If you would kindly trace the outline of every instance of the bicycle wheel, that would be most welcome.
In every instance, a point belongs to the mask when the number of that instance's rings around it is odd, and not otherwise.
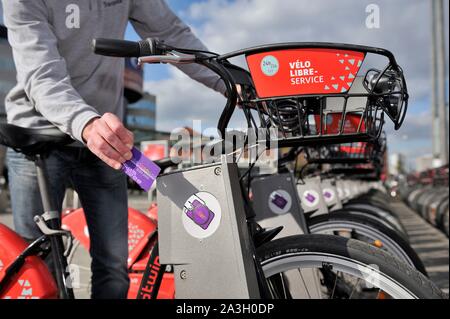
[[[314,234],[320,234],[337,235],[362,241],[374,245],[382,245],[380,248],[394,255],[394,256],[427,276],[426,270],[422,262],[417,254],[398,232],[376,221],[365,216],[351,214],[343,212],[339,213],[333,213],[314,217],[308,220],[310,232]]]
[[[449,236],[449,228],[450,230],[449,223],[449,213],[448,208],[447,210],[444,214],[443,219],[443,230],[447,236],[448,238]]]
[[[395,230],[399,232],[405,240],[409,240],[408,239],[407,231],[397,217],[394,216],[390,213],[381,210],[381,209],[368,205],[346,205],[341,211],[343,211],[360,215],[365,215]]]
[[[447,296],[419,272],[399,261],[391,255],[381,250],[362,242],[337,236],[317,235],[302,235],[283,238],[268,243],[260,247],[257,252],[271,293],[274,298],[299,298],[297,291],[309,288],[302,275],[304,271],[313,271],[319,278],[320,298],[329,299],[341,298],[354,299],[384,299],[388,298],[399,299],[443,299]]]

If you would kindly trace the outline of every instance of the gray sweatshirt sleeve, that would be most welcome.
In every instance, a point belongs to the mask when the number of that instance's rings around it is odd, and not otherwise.
[[[4,22],[8,30],[8,37],[12,48],[19,81],[24,82],[24,90],[27,97],[33,104],[39,113],[63,132],[82,142],[82,128],[92,119],[99,116],[98,112],[92,107],[86,104],[78,93],[73,87],[66,66],[65,60],[60,56],[57,45],[57,40],[48,21],[48,15],[44,1],[40,0],[3,0]]]
[[[143,38],[153,37],[165,41],[166,44],[182,48],[192,49],[207,50],[206,46],[196,37],[188,26],[184,23],[173,13],[164,0],[131,0],[130,16],[130,20],[138,34]],[[212,89],[224,94],[226,90],[223,81],[213,72],[202,66],[193,64],[191,65],[183,65],[177,66],[178,68],[192,78]]]

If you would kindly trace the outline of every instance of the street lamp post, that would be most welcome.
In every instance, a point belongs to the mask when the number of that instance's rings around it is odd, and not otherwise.
[[[446,93],[446,75],[447,67],[445,51],[444,11],[444,0],[431,0],[432,6],[433,40],[432,38],[433,48],[433,96],[432,100],[433,106],[433,130],[437,129],[434,125],[438,124],[438,130],[437,134],[433,132],[435,146],[434,149],[439,149],[438,153],[442,165],[448,164],[449,159],[448,140],[448,131]],[[437,115],[438,119],[436,122],[435,120]]]

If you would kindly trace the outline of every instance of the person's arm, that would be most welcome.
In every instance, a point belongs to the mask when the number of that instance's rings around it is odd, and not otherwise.
[[[177,17],[168,6],[164,0],[131,0],[130,16],[130,20],[136,31],[143,39],[151,37],[165,41],[166,44],[177,47],[190,49],[207,50],[206,46],[194,35],[190,28]],[[217,91],[224,94],[226,90],[225,85],[218,75],[206,68],[195,64],[190,65],[181,65],[177,67],[192,78]]]
[[[86,104],[71,84],[65,61],[60,55],[57,46],[57,40],[48,21],[48,13],[43,0],[3,0],[4,23],[8,30],[8,40],[11,45],[19,81],[24,84],[25,93],[36,109],[40,113],[50,122],[59,128],[63,132],[80,141],[82,140],[82,128],[91,120],[99,115],[94,108]]]
[[[39,113],[63,132],[75,139],[85,143],[92,151],[109,165],[117,169],[123,161],[123,157],[130,158],[131,154],[125,153],[131,149],[124,147],[132,143],[132,136],[126,130],[117,118],[110,114],[101,118],[97,111],[86,103],[72,85],[65,61],[58,51],[57,39],[48,20],[48,10],[43,0],[2,0],[5,26],[8,30],[8,38],[11,45],[19,81],[24,84],[24,92]]]

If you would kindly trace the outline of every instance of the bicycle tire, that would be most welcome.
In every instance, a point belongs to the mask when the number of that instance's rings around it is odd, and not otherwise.
[[[315,235],[302,235],[282,238],[268,243],[258,248],[257,255],[268,280],[274,276],[295,269],[311,269],[312,264],[325,265],[339,269],[345,264],[348,268],[352,264],[353,269],[364,273],[368,270],[377,272],[379,285],[385,284],[401,290],[395,295],[390,295],[397,299],[447,299],[447,295],[421,273],[401,262],[388,253],[362,242],[337,236]],[[378,269],[374,270],[372,265],[376,265]],[[367,282],[372,279],[364,277]]]
[[[357,205],[344,205],[343,210],[349,211],[353,211],[356,213],[363,213],[371,216],[386,225],[392,228],[397,230],[407,240],[409,240],[407,232],[404,226],[398,218],[393,214],[387,211],[381,209],[377,207],[366,204],[364,205],[361,204]]]
[[[307,222],[311,233],[320,233],[320,231],[331,230],[335,229],[335,231],[350,229],[348,230],[356,230],[357,234],[364,236],[373,240],[380,240],[386,250],[398,258],[416,269],[426,276],[428,276],[425,267],[420,258],[407,241],[396,231],[389,228],[373,219],[360,215],[356,215],[343,212],[339,213],[335,213],[313,217]]]
[[[409,242],[408,236],[406,232],[398,223],[394,223],[395,221],[385,217],[386,216],[381,216],[377,213],[363,208],[344,207],[344,208],[340,210],[333,211],[329,214],[342,213],[346,213],[358,216],[364,216],[384,225],[384,226],[393,230],[397,232],[405,241]]]

